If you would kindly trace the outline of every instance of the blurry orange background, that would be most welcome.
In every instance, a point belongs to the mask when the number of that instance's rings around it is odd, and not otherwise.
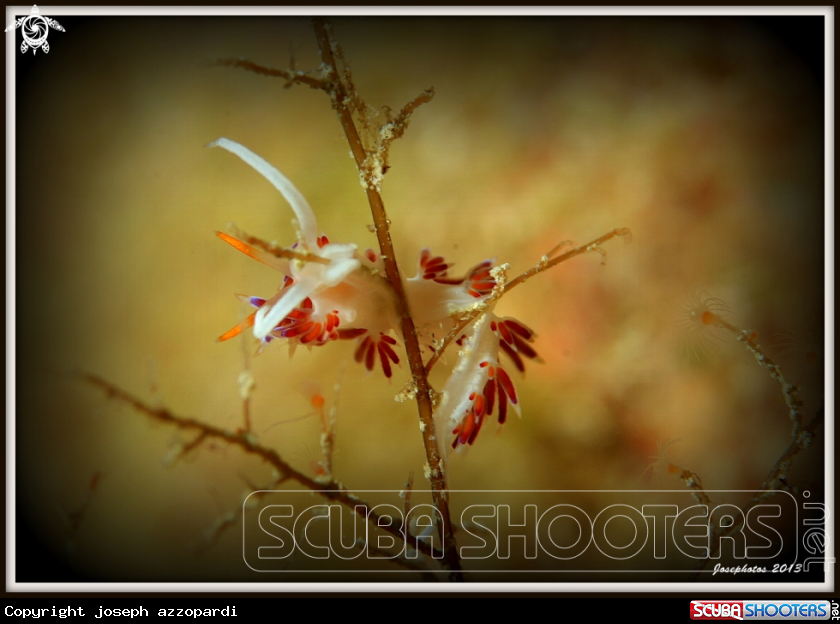
[[[670,461],[699,475],[708,489],[756,489],[790,441],[791,425],[778,386],[731,335],[713,328],[690,337],[680,323],[693,292],[720,298],[731,308],[730,323],[759,331],[761,345],[802,388],[806,420],[823,404],[825,275],[822,69],[814,70],[765,22],[730,18],[336,18],[334,25],[363,99],[397,109],[431,85],[436,98],[416,111],[406,135],[394,145],[383,191],[400,265],[413,276],[420,248],[430,247],[464,270],[487,257],[511,264],[511,277],[528,269],[561,240],[583,244],[619,226],[633,230],[633,244],[606,243],[607,260],[590,253],[536,277],[501,300],[496,313],[517,317],[537,333],[536,349],[545,361],[515,379],[524,414],[497,432],[489,425],[468,452],[451,458],[448,479],[452,489],[682,489],[675,475],[650,476],[658,442],[681,439],[667,448]],[[305,194],[329,240],[375,248],[370,212],[339,123],[324,93],[238,70],[206,67],[207,60],[244,57],[264,65],[287,67],[291,47],[299,69],[316,68],[320,61],[310,22],[302,18],[76,18],[59,19],[67,32],[50,31],[50,54],[20,55],[17,62],[17,348],[16,445],[19,522],[81,578],[99,580],[265,580],[242,565],[240,528],[234,527],[206,550],[202,532],[239,503],[248,486],[269,481],[269,467],[232,449],[207,445],[173,466],[165,458],[191,438],[148,419],[78,380],[75,371],[95,373],[154,405],[233,430],[242,424],[237,378],[256,345],[214,340],[245,314],[233,293],[271,296],[280,277],[212,236],[230,223],[262,239],[292,243],[291,211],[271,185],[229,153],[202,147],[221,136],[240,142],[279,168]],[[335,474],[350,490],[401,489],[413,470],[417,490],[426,490],[416,405],[393,401],[407,379],[407,363],[390,382],[352,362],[353,345],[343,342],[294,354],[276,343],[250,362],[257,386],[251,404],[255,431],[310,411],[304,384],[318,382],[329,405],[340,382]],[[259,439],[305,473],[318,459],[319,420],[312,418],[271,428]],[[823,434],[788,475],[791,485],[823,495]],[[65,516],[81,505],[93,474],[102,474],[75,532]],[[440,365],[430,380],[440,390],[446,367]]]

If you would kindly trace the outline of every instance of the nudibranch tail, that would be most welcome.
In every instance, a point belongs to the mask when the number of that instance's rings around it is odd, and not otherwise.
[[[469,331],[465,340],[460,341],[460,359],[443,390],[443,397],[435,413],[436,426],[441,436],[450,434],[454,436],[448,446],[454,449],[473,444],[485,420],[496,411],[499,425],[506,423],[509,406],[521,416],[519,398],[512,380],[499,361],[500,350],[511,358],[518,370],[524,370],[523,357],[539,360],[538,355],[531,345],[534,339],[534,332],[515,319],[498,317],[490,310]],[[449,449],[442,445],[441,452],[445,453]]]

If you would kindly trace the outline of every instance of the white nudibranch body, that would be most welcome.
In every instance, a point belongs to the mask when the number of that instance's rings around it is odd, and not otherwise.
[[[297,240],[287,252],[295,258],[282,258],[221,232],[216,235],[244,253],[284,274],[277,293],[270,297],[239,296],[257,309],[244,321],[218,338],[225,341],[251,326],[262,348],[274,339],[285,339],[293,350],[297,345],[322,346],[334,340],[357,339],[355,359],[372,372],[378,362],[389,379],[400,360],[395,348],[400,325],[392,289],[384,277],[384,264],[379,254],[368,248],[362,255],[354,244],[330,243],[328,238],[319,232],[315,215],[303,196],[280,171],[242,145],[222,137],[208,146],[222,148],[236,155],[267,179],[289,203],[296,218]],[[505,423],[509,404],[519,415],[519,403],[513,383],[499,361],[499,353],[504,350],[518,370],[524,371],[523,358],[538,359],[531,345],[535,334],[518,320],[498,318],[490,309],[456,341],[463,352],[443,390],[443,396],[434,414],[439,438],[450,439],[452,449],[473,443],[483,423],[497,409],[499,423]],[[458,279],[447,275],[451,264],[423,248],[416,277],[404,280],[406,295],[424,352],[434,353],[436,344],[456,325],[452,319],[488,300],[497,284],[492,261],[483,261]]]

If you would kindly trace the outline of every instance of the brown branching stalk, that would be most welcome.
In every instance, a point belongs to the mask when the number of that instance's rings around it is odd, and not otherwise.
[[[442,523],[439,529],[444,551],[443,566],[451,572],[453,580],[460,580],[460,563],[449,509],[446,480],[442,468],[442,461],[437,447],[433,415],[432,394],[423,362],[418,338],[402,283],[390,234],[388,218],[380,192],[381,178],[385,171],[385,155],[391,140],[367,150],[352,113],[364,113],[365,107],[356,92],[349,67],[344,60],[343,53],[331,33],[331,25],[325,20],[316,17],[314,25],[328,84],[326,90],[338,115],[357,165],[373,216],[376,233],[386,270],[386,276],[394,293],[413,384],[417,391],[415,395],[422,426],[423,438],[432,489],[433,502],[441,515]],[[417,98],[403,110],[400,127],[396,132],[393,128],[388,132],[392,136],[402,134],[414,109],[431,98],[431,91],[426,91],[426,98]]]
[[[758,331],[741,329],[730,323],[711,309],[707,309],[697,318],[696,322],[725,329],[734,335],[754,357],[759,366],[765,369],[780,387],[793,425],[791,434],[792,440],[788,447],[771,469],[759,488],[743,508],[739,519],[725,527],[712,526],[713,538],[724,537],[740,529],[749,511],[764,500],[774,495],[777,491],[790,489],[787,483],[787,476],[795,458],[801,451],[809,447],[818,429],[822,426],[824,419],[824,407],[820,409],[803,428],[802,402],[799,398],[799,387],[786,380],[779,365],[772,361],[763,351],[758,342]],[[694,498],[699,502],[712,507],[712,502],[703,488],[699,478],[696,474],[687,470],[681,470],[680,477],[686,486],[692,489]],[[704,568],[720,549],[721,539],[714,539],[715,545],[708,555],[696,568],[698,572]]]
[[[380,525],[378,515],[371,512],[372,506],[348,491],[342,483],[333,479],[323,483],[315,480],[296,470],[278,455],[277,452],[258,443],[253,433],[248,431],[229,431],[189,418],[178,416],[163,408],[156,409],[129,393],[93,374],[81,374],[82,379],[103,390],[109,397],[118,399],[154,420],[168,424],[187,432],[195,432],[196,438],[180,451],[197,448],[199,441],[218,440],[230,446],[238,447],[246,453],[260,458],[274,468],[280,475],[277,479],[294,481],[332,501],[343,504],[366,520],[425,555],[440,557],[441,553],[435,550],[423,541],[415,538],[407,529],[404,537],[400,526],[384,522]]]

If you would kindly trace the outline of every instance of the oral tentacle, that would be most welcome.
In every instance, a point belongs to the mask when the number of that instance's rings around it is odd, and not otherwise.
[[[313,211],[303,196],[293,184],[277,169],[261,157],[239,143],[223,137],[207,145],[210,147],[220,147],[238,156],[265,178],[277,189],[290,205],[296,217],[301,236],[306,247],[311,250],[317,249],[318,232],[316,219]]]
[[[265,338],[303,299],[313,294],[320,284],[314,277],[305,277],[288,288],[283,290],[270,300],[257,311],[254,326],[254,335],[259,339]]]

